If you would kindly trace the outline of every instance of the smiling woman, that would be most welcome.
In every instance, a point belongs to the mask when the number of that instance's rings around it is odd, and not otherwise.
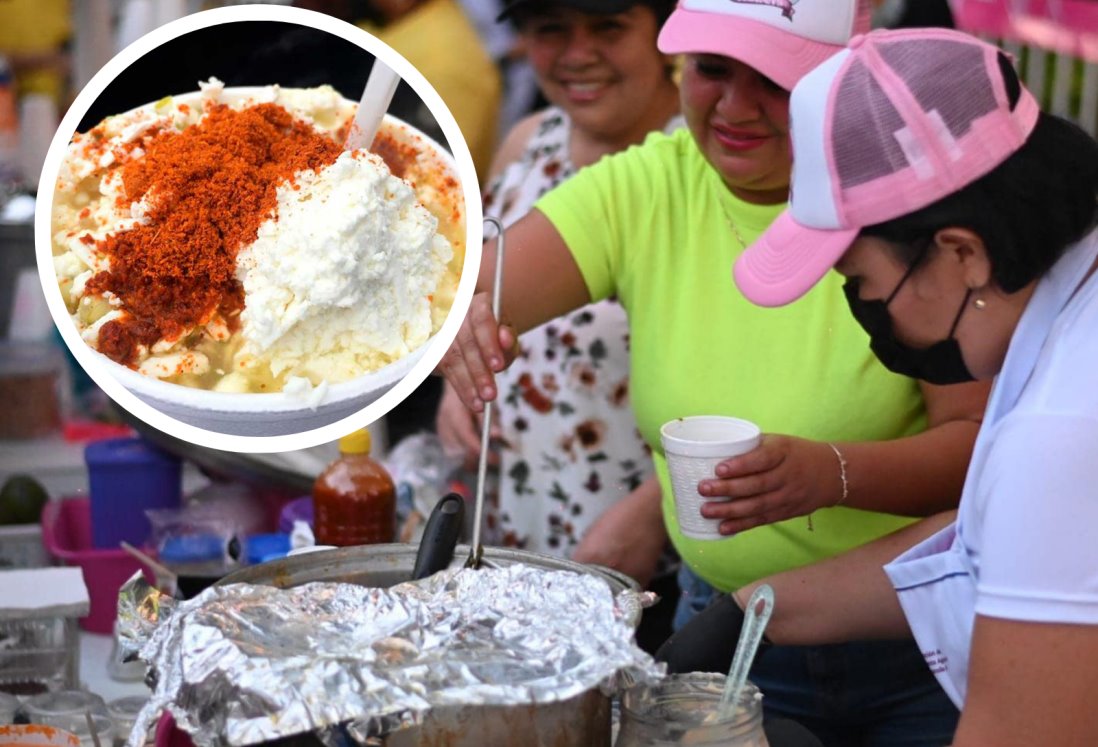
[[[690,54],[683,72],[682,92],[687,123],[695,140],[711,165],[719,171],[730,191],[745,201],[760,204],[774,204],[785,200],[792,160],[788,137],[789,123],[788,92],[758,71],[732,58],[709,54]]]
[[[586,3],[516,3],[510,11],[544,97],[567,113],[572,123],[571,150],[578,166],[588,165],[602,155],[641,141],[649,132],[661,129],[678,108],[676,88],[671,80],[668,60],[655,49],[655,38],[661,22],[669,11],[670,3],[633,1],[608,5],[619,12],[598,13]]]

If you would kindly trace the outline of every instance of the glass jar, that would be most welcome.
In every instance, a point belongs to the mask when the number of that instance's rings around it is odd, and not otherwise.
[[[627,691],[622,699],[622,720],[616,747],[669,747],[687,744],[699,747],[707,745],[726,747],[768,747],[762,727],[761,693],[753,684],[747,683],[740,695],[738,706],[728,718],[720,718],[717,713],[726,679],[722,674],[690,673],[671,676],[655,684],[639,686]]]

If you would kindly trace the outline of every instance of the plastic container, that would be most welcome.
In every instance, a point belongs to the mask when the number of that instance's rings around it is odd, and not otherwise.
[[[0,690],[15,695],[33,695],[48,691],[79,686],[80,643],[77,619],[89,611],[89,597],[80,569],[54,567],[50,568],[8,570],[0,573]]]
[[[227,557],[227,538],[219,534],[203,533],[171,535],[160,544],[160,560],[177,575],[177,588],[184,599],[191,599],[210,586],[231,570]]]
[[[91,544],[91,506],[88,498],[71,498],[50,501],[44,509],[42,522],[43,542],[51,555],[69,565],[81,567],[90,600],[89,615],[80,619],[80,626],[88,631],[111,635],[117,612],[118,589],[138,570],[144,570],[146,578],[155,583],[156,574],[121,549],[96,549]],[[146,553],[155,554],[146,547]]]
[[[245,539],[245,562],[249,565],[258,564],[284,557],[288,554],[291,548],[290,535],[286,533],[253,534]]]
[[[48,342],[24,342],[0,341],[0,414],[0,439],[29,439],[45,437],[61,429],[65,362],[60,349]]]
[[[339,440],[340,456],[318,476],[313,488],[314,510],[314,531],[317,544],[341,546],[350,546],[394,542],[396,526],[396,502],[394,482],[386,470],[369,456],[371,441],[369,431],[362,429]]]
[[[49,557],[43,544],[40,524],[0,526],[0,570],[12,568],[37,568],[49,565]]]
[[[8,725],[0,727],[0,745],[7,747],[81,747],[79,736],[55,727],[36,725]]]
[[[12,724],[15,714],[20,705],[19,699],[15,696],[8,693],[0,692],[0,726]]]
[[[92,713],[90,717],[93,724],[88,724],[88,716],[82,711],[78,713],[72,713],[50,717],[39,723],[61,729],[77,736],[81,747],[113,747],[115,736],[115,730],[113,722],[108,716],[101,713]],[[92,732],[93,726],[95,731],[94,736]]]
[[[107,704],[108,713],[114,724],[115,744],[124,744],[133,730],[138,714],[148,701],[146,696],[130,696],[113,700]]]
[[[717,673],[691,673],[671,676],[652,685],[636,687],[626,692],[622,699],[622,721],[616,747],[676,747],[684,744],[715,747],[769,747],[762,727],[762,706],[759,691],[753,684],[747,683],[740,695],[738,706],[728,718],[718,717],[717,712],[727,677]]]
[[[21,709],[32,724],[54,727],[76,735],[82,747],[95,747],[95,742],[88,723],[88,714],[90,714],[96,733],[100,740],[102,746],[112,746],[114,738],[113,722],[108,715],[106,704],[101,696],[84,690],[68,690],[56,692],[44,693],[27,700]]]
[[[314,507],[312,495],[298,497],[284,505],[280,512],[278,524],[278,531],[282,533],[292,533],[294,521],[304,521],[312,528],[314,524]]]
[[[181,500],[181,463],[178,458],[159,449],[141,438],[119,438],[90,443],[85,450],[85,460],[88,467],[91,505],[92,545],[97,548],[116,549],[123,540],[138,547],[149,540],[150,526],[145,510],[179,507]]]
[[[184,575],[202,575],[215,574],[225,569],[226,541],[222,536],[214,534],[187,534],[167,538],[160,549],[160,559],[176,573]]]
[[[0,637],[6,648],[0,655],[0,689],[12,693],[31,695],[58,688],[76,686],[79,650],[79,634],[71,620],[58,616],[45,616],[37,619],[14,619],[0,620]]]
[[[73,689],[44,693],[29,698],[23,705],[23,710],[31,723],[48,723],[48,719],[69,715],[77,714],[82,717],[85,711],[100,715],[107,716],[108,712],[104,699],[97,694],[84,690]]]

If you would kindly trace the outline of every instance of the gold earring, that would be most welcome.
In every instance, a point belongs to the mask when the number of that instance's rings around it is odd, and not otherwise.
[[[982,310],[986,308],[987,304],[985,300],[981,298],[974,299],[974,305],[976,309]]]

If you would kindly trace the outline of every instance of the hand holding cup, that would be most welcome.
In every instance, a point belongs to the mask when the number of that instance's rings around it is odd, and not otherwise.
[[[721,499],[717,496],[703,495],[699,490],[699,483],[716,477],[716,467],[729,458],[750,452],[760,444],[761,430],[757,425],[742,419],[724,416],[696,416],[674,419],[661,427],[661,441],[666,457],[680,529],[685,536],[695,539],[723,539],[720,529],[721,519],[703,516],[701,509],[704,502]]]

